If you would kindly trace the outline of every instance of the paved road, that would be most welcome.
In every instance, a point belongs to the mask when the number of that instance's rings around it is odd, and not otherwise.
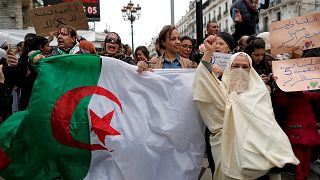
[[[204,158],[202,162],[202,168],[199,179],[197,180],[212,180],[211,169],[210,171],[209,164],[206,158]],[[286,173],[284,173],[283,175],[282,173],[281,180],[293,180],[295,179],[293,175],[290,175]],[[310,176],[309,176],[308,180],[320,180],[320,176],[318,176],[315,174],[311,172]]]

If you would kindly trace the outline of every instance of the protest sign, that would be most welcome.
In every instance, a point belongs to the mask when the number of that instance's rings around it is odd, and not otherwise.
[[[34,26],[35,30],[38,35],[46,36],[51,32],[56,31],[60,28],[67,25],[71,26],[78,30],[81,29],[88,29],[88,23],[85,14],[83,10],[83,6],[81,1],[77,1],[75,2],[62,3],[60,4],[54,5],[41,8],[32,9],[30,12],[30,16]]]
[[[216,52],[214,52],[212,58],[212,64],[214,64],[218,65],[221,69],[223,71],[225,69],[228,62],[231,56],[231,54],[222,53]]]
[[[278,78],[276,82],[279,88],[283,91],[289,92],[292,91],[300,91],[313,90],[320,89],[320,57],[309,57],[311,58],[292,59],[288,60],[276,61],[272,61],[272,67],[274,75]]]
[[[88,21],[99,21],[100,19],[100,7],[99,0],[82,0],[83,4],[83,8],[86,14]],[[77,1],[75,0],[43,0],[44,6],[57,4],[65,2]]]
[[[317,14],[312,14],[293,18],[291,19],[275,22],[270,25],[270,33],[271,51],[272,55],[276,55],[282,53],[291,52],[298,49],[309,49],[313,48],[320,47],[320,13],[315,13]]]

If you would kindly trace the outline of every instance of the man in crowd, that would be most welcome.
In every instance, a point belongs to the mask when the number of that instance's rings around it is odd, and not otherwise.
[[[217,22],[218,21],[213,20],[211,21],[209,21],[207,25],[207,36],[214,35],[216,35],[219,31],[219,26]]]

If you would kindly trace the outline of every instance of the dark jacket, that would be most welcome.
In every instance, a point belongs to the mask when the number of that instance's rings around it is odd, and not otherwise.
[[[11,95],[12,89],[6,83],[0,83],[0,124],[12,114],[12,97]],[[11,91],[9,90],[11,89]]]
[[[291,92],[275,91],[274,94],[275,98],[273,99],[278,106],[282,108],[284,116],[280,121],[284,121],[284,129],[291,143],[295,145],[315,145],[320,144],[320,136],[316,129],[316,118],[313,111],[311,104],[312,101],[320,101],[320,93],[304,92]]]

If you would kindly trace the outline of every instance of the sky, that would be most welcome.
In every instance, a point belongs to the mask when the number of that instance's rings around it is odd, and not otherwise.
[[[155,37],[160,31],[164,25],[171,25],[171,17],[170,0],[131,0],[135,5],[139,4],[141,7],[141,14],[140,18],[133,23],[134,39],[134,46],[135,48],[140,45],[148,46],[151,42],[151,38]],[[100,0],[100,22],[95,22],[95,32],[102,32],[107,26],[110,31],[117,32],[120,36],[124,44],[129,44],[131,47],[131,25],[130,21],[124,21],[123,19],[121,10],[123,6],[126,6],[130,0]],[[185,15],[189,5],[189,0],[174,0],[175,18],[175,24],[180,20],[183,15]],[[92,22],[90,26],[94,26]]]

